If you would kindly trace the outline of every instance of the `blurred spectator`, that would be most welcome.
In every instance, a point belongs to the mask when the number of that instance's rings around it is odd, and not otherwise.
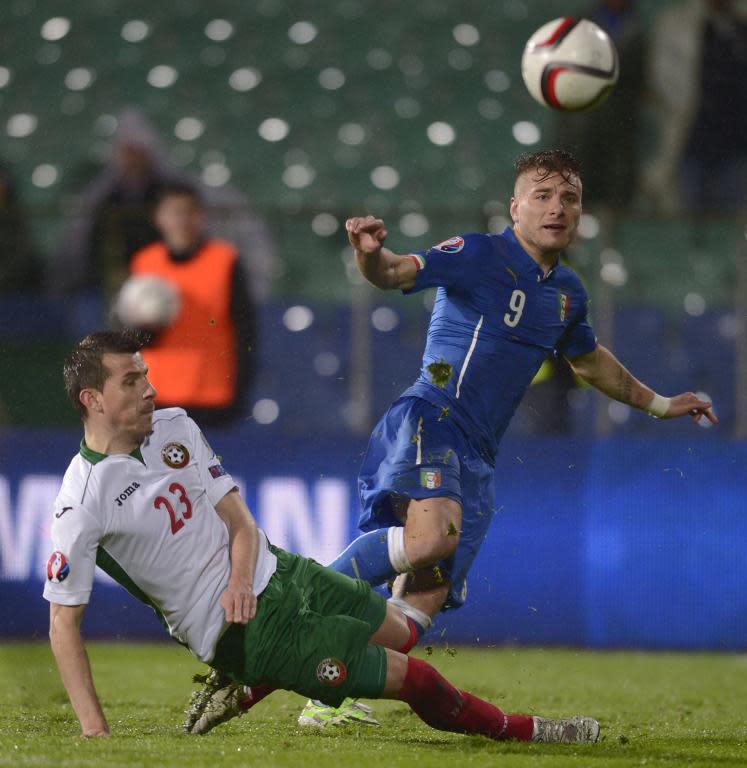
[[[157,239],[159,235],[152,222],[152,209],[159,191],[167,184],[178,181],[177,174],[170,168],[156,132],[144,116],[137,110],[129,109],[120,114],[108,163],[82,194],[77,212],[57,254],[54,263],[52,290],[61,293],[104,290],[109,294],[126,276],[130,257],[140,248]]]
[[[14,181],[10,172],[6,167],[0,166],[0,294],[38,292],[42,282],[41,267],[30,241],[25,214],[18,198]]]
[[[105,290],[109,295],[120,285],[127,273],[130,259],[136,251],[159,237],[152,218],[154,204],[161,190],[170,184],[188,182],[186,175],[171,164],[159,135],[146,117],[138,109],[130,108],[120,113],[109,159],[105,167],[81,195],[77,211],[55,259],[51,288],[58,293]],[[237,244],[245,266],[252,276],[251,287],[255,299],[264,299],[269,293],[274,267],[274,247],[264,222],[250,211],[242,195],[228,186],[220,188],[202,188],[202,196],[210,213],[213,232]]]
[[[662,211],[674,212],[685,206],[691,209],[732,212],[747,204],[747,134],[743,128],[747,119],[747,97],[744,86],[747,75],[747,2],[743,0],[687,0],[662,10],[656,18],[651,49],[649,80],[657,113],[659,139],[657,152],[645,169],[642,192]]]
[[[633,0],[600,0],[584,16],[597,24],[609,34],[616,46],[619,59],[619,79],[610,97],[597,108],[587,112],[559,115],[556,126],[557,144],[571,151],[581,162],[584,180],[583,198],[585,207],[609,206],[615,208],[628,207],[633,197],[636,186],[636,169],[639,164],[638,152],[640,135],[639,116],[642,97],[645,56],[644,27],[636,12]]]
[[[156,389],[158,406],[182,406],[201,423],[217,426],[231,423],[242,415],[255,373],[257,354],[257,335],[256,314],[247,285],[248,279],[237,249],[228,242],[209,238],[205,233],[206,219],[205,209],[198,192],[192,186],[175,184],[161,189],[153,217],[163,239],[146,246],[132,257],[131,274],[154,274],[168,281],[177,288],[180,298],[180,309],[174,321],[157,335],[151,345],[144,350],[143,356],[150,369],[149,378]]]

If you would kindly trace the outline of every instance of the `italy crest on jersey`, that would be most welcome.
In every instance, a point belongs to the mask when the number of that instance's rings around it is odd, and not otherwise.
[[[190,456],[187,448],[182,444],[174,442],[170,442],[163,446],[161,453],[162,459],[167,466],[176,469],[180,469],[186,466],[189,462]]]
[[[456,253],[462,250],[464,246],[464,239],[460,236],[455,236],[444,241],[434,246],[434,248],[445,253]]]
[[[51,555],[47,563],[47,577],[50,582],[55,583],[61,583],[69,576],[70,568],[62,552],[56,550]]]
[[[420,469],[420,483],[422,487],[430,490],[439,488],[441,485],[441,473],[440,469]]]
[[[558,312],[560,321],[565,322],[570,314],[571,304],[571,297],[567,294],[558,291]]]

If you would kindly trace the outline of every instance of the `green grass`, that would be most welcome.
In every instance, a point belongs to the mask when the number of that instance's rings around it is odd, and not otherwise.
[[[107,768],[227,766],[329,768],[388,768],[548,766],[630,767],[635,766],[704,767],[747,766],[747,657],[743,655],[622,653],[529,649],[435,649],[429,659],[447,678],[506,709],[555,716],[583,713],[597,717],[603,726],[599,744],[575,746],[491,742],[487,739],[436,732],[423,724],[401,703],[381,702],[374,705],[383,727],[346,726],[321,732],[298,728],[295,722],[304,701],[297,695],[278,691],[243,718],[223,725],[205,737],[185,736],[181,731],[182,713],[192,686],[191,675],[204,668],[185,651],[169,644],[147,645],[92,643],[89,647],[94,676],[114,737],[109,740],[83,740],[46,644],[0,644],[0,766],[103,766]]]

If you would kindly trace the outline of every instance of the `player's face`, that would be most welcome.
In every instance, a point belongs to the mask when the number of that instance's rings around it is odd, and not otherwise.
[[[140,353],[131,354],[104,353],[103,364],[110,373],[104,384],[101,396],[102,412],[112,432],[130,435],[139,442],[152,431],[155,391],[147,377],[148,369]]]
[[[205,218],[201,206],[192,196],[184,194],[165,197],[159,204],[155,212],[155,222],[169,248],[176,251],[184,251],[189,250],[197,246],[201,240],[205,224]]]
[[[572,174],[566,179],[558,173],[542,178],[536,169],[520,175],[517,179],[510,209],[516,235],[526,251],[536,258],[552,257],[567,247],[575,235],[582,209],[581,202],[582,189],[580,179]]]

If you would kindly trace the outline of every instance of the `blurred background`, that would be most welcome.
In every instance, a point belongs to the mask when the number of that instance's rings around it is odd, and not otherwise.
[[[588,285],[596,334],[636,375],[664,395],[692,389],[713,399],[720,426],[656,421],[578,385],[563,364],[545,365],[512,423],[499,455],[495,522],[471,577],[468,605],[436,629],[449,642],[742,649],[747,635],[745,464],[747,457],[747,215],[747,13],[742,0],[561,2],[420,0],[410,4],[381,0],[291,1],[6,0],[0,9],[0,583],[9,617],[0,634],[21,637],[45,634],[46,608],[41,592],[52,499],[81,437],[75,414],[63,397],[61,360],[80,336],[113,323],[112,305],[136,252],[161,236],[151,218],[161,190],[184,182],[198,188],[210,236],[230,241],[240,257],[242,309],[251,320],[250,375],[237,392],[231,419],[207,433],[273,541],[329,562],[354,534],[357,514],[355,475],[373,422],[417,375],[433,294],[386,295],[363,283],[351,260],[343,220],[367,212],[385,218],[394,251],[421,250],[458,233],[506,227],[516,154],[559,145],[572,151],[584,162],[584,209],[578,241],[565,257]],[[620,55],[621,78],[610,99],[593,113],[555,114],[531,100],[520,77],[523,43],[542,23],[571,13],[593,19],[611,34]],[[156,619],[103,577],[86,619],[89,634],[158,635]]]

